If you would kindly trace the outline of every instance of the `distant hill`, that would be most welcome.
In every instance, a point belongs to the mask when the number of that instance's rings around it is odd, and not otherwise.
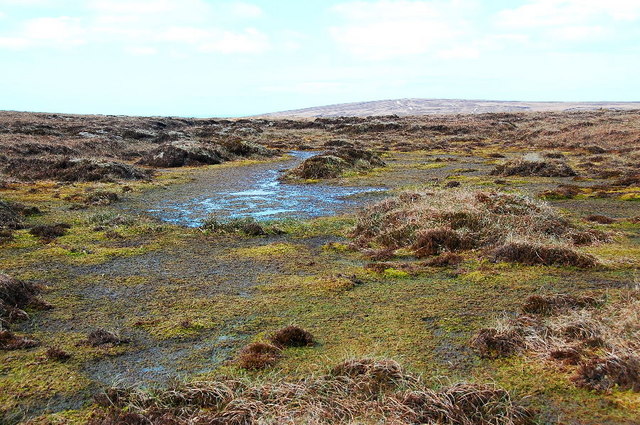
[[[640,109],[640,102],[529,102],[507,101],[465,100],[431,99],[398,99],[396,100],[387,100],[339,104],[278,112],[260,115],[256,117],[275,118],[315,118],[322,117],[355,116],[361,117],[368,116],[391,115],[407,116],[414,115],[455,114],[491,113],[496,112],[549,111],[571,111],[594,110],[603,108],[625,110]]]

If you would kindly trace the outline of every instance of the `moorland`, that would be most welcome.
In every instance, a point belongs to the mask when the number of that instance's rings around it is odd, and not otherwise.
[[[600,110],[573,112],[529,112],[462,115],[347,117],[304,119],[194,119],[170,117],[91,116],[0,111],[0,423],[183,424],[323,423],[332,424],[638,424],[640,393],[640,111]],[[235,202],[219,204],[222,189],[252,203],[238,215]],[[167,213],[167,208],[189,209],[186,221]],[[293,205],[290,198],[317,194]],[[279,214],[263,214],[265,202]]]

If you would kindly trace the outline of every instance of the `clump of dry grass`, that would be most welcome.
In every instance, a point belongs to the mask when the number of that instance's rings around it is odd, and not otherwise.
[[[119,162],[102,160],[91,158],[42,157],[38,158],[11,158],[4,169],[5,174],[24,180],[51,180],[72,182],[83,181],[105,181],[128,180],[140,180],[147,179],[152,175],[149,171]]]
[[[439,254],[443,251],[453,252],[472,248],[475,243],[467,237],[448,227],[438,227],[440,228],[420,230],[416,235],[416,239],[412,247],[417,257],[425,257]]]
[[[525,345],[524,337],[517,327],[503,329],[491,328],[482,329],[476,333],[469,344],[484,358],[496,358],[507,357],[520,351]]]
[[[96,329],[88,334],[87,337],[86,343],[94,347],[105,346],[114,346],[129,343],[130,340],[122,337],[116,333],[102,329]]]
[[[234,380],[193,383],[151,393],[132,389],[124,390],[112,389],[96,398],[100,408],[95,411],[90,421],[91,425],[103,425],[120,423],[173,424],[328,424],[391,423],[402,425],[422,423],[435,423],[447,425],[525,425],[533,423],[534,415],[507,392],[494,386],[479,384],[459,384],[436,391],[429,388],[419,377],[409,374],[394,360],[352,359],[337,365],[326,375],[312,376],[295,381],[275,380],[258,384]]]
[[[24,310],[27,306],[44,307],[46,304],[38,300],[37,296],[40,292],[42,288],[41,286],[15,279],[5,274],[0,273],[0,325],[10,323],[22,319],[28,318],[27,314]]]
[[[50,240],[59,237],[64,236],[71,227],[71,225],[64,223],[59,223],[51,225],[41,225],[35,226],[29,230],[29,233],[34,236],[40,238],[44,240]]]
[[[552,159],[537,160],[533,161],[522,159],[514,159],[498,165],[491,171],[490,175],[509,176],[528,176],[551,177],[570,177],[578,175],[565,161]]]
[[[348,170],[366,170],[386,165],[376,152],[358,148],[351,145],[338,147],[326,153],[314,156],[305,160],[299,166],[287,171],[282,178],[286,180],[305,179],[322,179],[339,177],[343,173]]]
[[[596,264],[595,259],[575,251],[572,247],[577,234],[584,232],[562,217],[548,204],[520,195],[506,193],[459,190],[440,191],[408,192],[372,205],[360,213],[352,234],[355,246],[364,251],[384,254],[384,258],[389,258],[396,249],[410,248],[418,258],[444,253],[476,249],[495,259],[521,262],[526,264],[573,265],[581,267],[590,267]],[[598,235],[589,233],[590,241],[596,241]]]
[[[604,215],[598,214],[593,214],[586,217],[585,218],[586,221],[595,222],[595,223],[604,224],[611,224],[616,222],[617,220],[613,218]]]
[[[144,165],[167,168],[174,167],[220,164],[224,161],[229,159],[230,153],[220,146],[214,145],[206,145],[196,141],[175,141],[170,143],[164,144],[144,154],[138,163]]]
[[[259,236],[266,235],[269,229],[267,229],[254,218],[250,217],[232,218],[225,221],[220,220],[218,217],[212,215],[206,219],[204,223],[201,226],[201,230],[210,231],[217,233],[232,233],[243,234],[249,236]]]
[[[255,342],[244,347],[240,352],[236,361],[237,365],[243,369],[252,370],[261,370],[275,365],[281,356],[281,349],[273,345],[259,342]]]
[[[600,305],[602,301],[590,296],[579,296],[564,294],[556,294],[552,295],[532,295],[527,298],[521,308],[523,313],[528,314],[539,314],[546,315],[566,311],[570,309],[593,307]]]
[[[38,346],[39,344],[37,341],[16,335],[8,330],[4,330],[0,328],[0,350],[8,350],[6,351],[14,350],[30,348]]]
[[[577,252],[571,248],[566,246],[551,246],[528,242],[509,242],[505,244],[497,247],[491,251],[491,256],[494,260],[519,263],[527,265],[545,265],[550,266],[554,265],[587,268],[595,267],[598,263],[595,257]]]
[[[13,204],[4,200],[0,200],[0,229],[18,229],[22,228],[22,215],[17,207]]]
[[[269,339],[276,347],[299,347],[312,346],[316,344],[315,339],[311,333],[297,326],[291,325],[283,328],[275,332]]]
[[[19,203],[11,202],[0,199],[0,230],[7,229],[12,230],[23,229],[23,218],[32,215],[39,214],[40,210],[36,207],[32,206],[26,206]]]
[[[603,306],[601,301],[587,296],[580,297],[567,295],[531,296],[521,308],[525,314],[513,319],[505,319],[499,322],[495,328],[481,329],[471,341],[471,345],[482,357],[491,358],[505,357],[521,352],[525,352],[541,358],[571,366],[576,366],[572,379],[578,386],[598,390],[609,390],[615,387],[640,391],[640,358],[637,353],[640,348],[640,294],[634,290],[618,300]]]
[[[580,364],[572,379],[577,386],[599,391],[607,391],[617,387],[623,390],[629,390],[640,392],[640,356],[636,353],[629,353],[619,354],[611,353],[603,357],[592,358]]]
[[[46,358],[56,361],[65,361],[71,358],[71,354],[58,347],[49,347],[45,353]]]

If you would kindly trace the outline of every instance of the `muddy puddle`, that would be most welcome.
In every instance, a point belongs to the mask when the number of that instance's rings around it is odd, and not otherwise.
[[[310,184],[292,184],[280,182],[279,178],[283,171],[296,166],[304,160],[318,153],[294,151],[289,153],[290,157],[280,161],[273,161],[234,167],[211,168],[196,173],[194,181],[147,195],[137,201],[138,207],[165,221],[191,227],[197,227],[207,218],[213,215],[220,218],[253,217],[259,220],[271,220],[289,218],[303,219],[345,213],[365,203],[379,198],[385,189],[373,187],[340,186],[322,183]]]

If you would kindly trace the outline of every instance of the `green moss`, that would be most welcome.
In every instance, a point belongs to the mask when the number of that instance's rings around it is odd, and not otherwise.
[[[302,252],[306,250],[304,246],[288,243],[274,243],[266,245],[244,248],[239,248],[234,250],[229,254],[234,256],[243,257],[260,258],[281,257],[290,256],[294,255],[302,250]]]
[[[386,268],[383,273],[385,277],[392,279],[401,279],[410,277],[410,274],[405,271],[392,268]]]

